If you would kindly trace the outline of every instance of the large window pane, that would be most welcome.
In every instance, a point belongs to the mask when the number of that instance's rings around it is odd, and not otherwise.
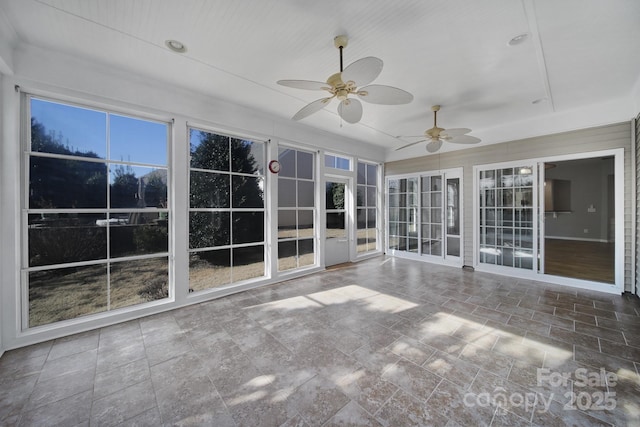
[[[230,154],[229,137],[198,130],[190,129],[191,168],[224,171],[230,171]]]
[[[254,141],[231,138],[231,171],[248,174],[258,174],[262,175],[264,171],[264,144],[259,142]]]
[[[199,291],[226,285],[231,283],[231,249],[223,249],[219,250],[202,251],[191,253],[189,259],[189,288],[193,291]]]
[[[103,163],[75,160],[32,156],[30,160],[29,183],[29,209],[61,209],[84,208],[107,208],[107,166]]]
[[[314,157],[312,153],[305,152],[301,151],[297,151],[297,178],[304,179],[313,179],[314,175],[313,160]]]
[[[282,241],[278,243],[278,270],[283,271],[298,268],[297,259],[297,240],[293,240],[291,241]]]
[[[109,225],[110,251],[110,257],[119,257],[167,252],[168,250],[168,216],[164,213],[156,213],[132,212],[127,214],[114,214],[116,221],[111,221]]]
[[[373,251],[377,249],[377,231],[374,229],[370,228],[366,230],[367,236],[367,251]]]
[[[313,218],[314,212],[311,210],[298,210],[298,237],[310,237],[314,236],[314,223]]]
[[[110,117],[110,147],[109,158],[116,161],[136,162],[160,165],[167,165],[167,129],[166,124],[112,114]]]
[[[167,173],[166,169],[156,169],[145,167],[136,167],[128,165],[116,164],[112,164],[110,176],[110,206],[113,208],[126,208],[167,207]]]
[[[315,204],[315,199],[314,182],[306,181],[298,181],[298,207],[313,207]]]
[[[297,210],[278,210],[278,238],[281,239],[289,238],[293,238],[297,237]]]
[[[108,297],[107,264],[55,269],[29,272],[29,327],[44,325],[59,321],[71,319],[86,315],[107,311],[108,307]]]
[[[230,201],[230,176],[225,174],[204,172],[191,171],[190,194],[190,204],[191,208],[222,208],[229,207]]]
[[[106,159],[107,141],[107,114],[104,112],[32,98],[30,106],[31,112],[31,151]]]
[[[279,148],[279,153],[278,160],[281,166],[279,177],[287,177],[296,178],[296,150],[285,148]]]
[[[236,244],[256,242],[260,242],[264,241],[264,212],[233,212],[232,216],[233,220],[233,225],[232,232],[233,238],[232,243]]]
[[[357,184],[360,184],[365,185],[367,180],[367,164],[362,162],[358,162],[357,171]]]
[[[263,193],[263,178],[259,177],[252,177],[241,175],[236,175],[232,177],[232,199],[234,208],[264,208]]]
[[[117,262],[112,264],[110,273],[111,285],[110,294],[111,300],[111,309],[129,306],[154,301],[168,297],[168,259],[165,257],[145,259],[131,261]]]
[[[242,247],[233,249],[233,278],[234,282],[261,277],[265,275],[264,250],[264,246],[262,245],[256,246]]]
[[[78,262],[103,259],[107,257],[107,246],[106,217],[100,214],[30,214],[28,218],[29,227],[28,232],[29,262],[30,267]]]
[[[296,180],[279,178],[278,181],[278,207],[293,207],[297,206],[296,193],[297,195],[296,186]]]
[[[307,266],[315,264],[314,245],[314,239],[303,239],[298,241],[298,257],[299,267]]]
[[[366,184],[369,186],[376,186],[377,184],[377,165],[371,164],[367,164],[366,173]]]
[[[193,249],[209,247],[230,245],[231,218],[229,212],[191,212],[189,219],[190,234],[189,235],[189,247]]]

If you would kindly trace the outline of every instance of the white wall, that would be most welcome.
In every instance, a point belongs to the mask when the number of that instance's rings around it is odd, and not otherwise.
[[[608,204],[608,176],[613,173],[613,159],[602,160],[597,158],[595,159],[555,162],[557,167],[545,170],[545,179],[557,179],[570,181],[570,202],[571,212],[558,214],[555,216],[549,213],[545,213],[545,237],[600,241],[608,241],[608,219],[614,212],[609,213]],[[595,212],[587,212],[590,206],[595,207]]]
[[[632,90],[631,96],[634,104],[635,110],[633,110],[637,113],[640,112],[640,76],[639,76]]]
[[[0,11],[0,74],[13,74],[13,50],[17,36],[12,26],[1,8]]]
[[[96,318],[63,326],[55,325],[36,331],[20,332],[20,236],[21,200],[20,95],[13,87],[19,86],[21,91],[37,95],[100,106],[125,113],[151,115],[175,120],[172,162],[175,189],[185,188],[187,183],[188,150],[187,125],[193,125],[291,144],[316,150],[325,149],[337,154],[353,156],[375,162],[384,160],[384,150],[361,142],[315,130],[290,120],[276,118],[265,113],[177,88],[114,69],[27,45],[19,45],[11,54],[13,75],[6,75],[2,80],[2,136],[0,181],[2,191],[0,195],[0,242],[2,254],[0,258],[1,280],[0,284],[2,343],[8,349],[86,330],[211,298],[213,295],[188,297],[176,292],[176,300],[159,307],[120,313],[112,317]],[[174,219],[175,270],[177,286],[188,286],[188,270],[186,226],[187,218],[183,208],[189,201],[184,191],[174,197],[176,212]],[[277,278],[264,281],[281,280]]]
[[[2,339],[4,327],[3,316],[3,287],[0,287],[0,358],[4,352],[3,340]],[[0,100],[2,100],[3,90],[2,82],[4,78],[2,73],[0,73]],[[2,102],[0,102],[0,129],[3,129],[3,125]],[[5,284],[3,274],[4,269],[2,265],[0,265],[0,284]],[[0,173],[0,201],[3,197],[1,196],[3,187],[4,177]],[[0,245],[0,260],[4,258],[4,245]],[[0,149],[0,167],[4,166],[3,165],[2,157],[2,152]],[[2,211],[0,208],[0,224],[2,224]],[[2,136],[0,134],[0,139]]]
[[[3,113],[4,75],[13,73],[13,44],[17,37],[4,12],[0,8],[0,141],[4,141],[4,134],[5,122]],[[0,264],[0,357],[5,350],[3,336],[8,323],[4,321],[4,307],[5,279],[6,266]],[[0,201],[4,201],[3,197],[5,177],[0,170]],[[5,169],[4,152],[0,149],[0,168]],[[4,226],[2,209],[0,209],[0,237]],[[5,258],[4,244],[0,244],[0,260]],[[5,142],[2,142],[3,147]]]

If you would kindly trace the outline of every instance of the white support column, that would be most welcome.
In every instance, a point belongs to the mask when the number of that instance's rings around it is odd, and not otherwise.
[[[13,80],[3,75],[2,80],[2,105],[1,109],[2,125],[2,140],[0,160],[0,215],[2,219],[0,226],[0,330],[2,337],[2,349],[9,349],[15,346],[16,337],[20,330],[20,229],[20,166],[21,162],[20,147],[20,93],[14,86]]]
[[[189,245],[188,208],[189,204],[188,177],[190,158],[189,137],[186,119],[181,117],[173,120],[170,153],[171,162],[170,166],[172,174],[171,179],[172,188],[171,199],[171,213],[173,217],[172,225],[173,249],[172,271],[171,277],[173,286],[175,301],[181,304],[187,299],[189,288],[189,262],[188,251]]]

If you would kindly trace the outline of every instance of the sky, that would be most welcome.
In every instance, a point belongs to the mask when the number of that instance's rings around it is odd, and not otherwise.
[[[102,158],[107,158],[107,140],[109,140],[110,160],[124,161],[167,166],[167,143],[168,139],[167,124],[145,120],[115,114],[31,98],[31,114],[48,132],[52,131],[61,136],[62,142],[73,150],[86,151],[92,151]],[[107,133],[107,120],[111,126]]]

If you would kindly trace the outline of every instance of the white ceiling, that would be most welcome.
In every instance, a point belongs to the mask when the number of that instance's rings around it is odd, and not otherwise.
[[[344,53],[345,65],[368,55],[384,60],[384,69],[374,83],[395,86],[413,93],[414,102],[399,106],[364,105],[364,117],[358,125],[341,124],[334,103],[300,123],[385,147],[390,151],[408,142],[395,139],[395,135],[418,135],[433,125],[431,105],[442,104],[437,123],[443,128],[468,127],[487,144],[582,126],[629,119],[635,114],[631,107],[615,114],[593,114],[601,105],[630,105],[631,92],[638,88],[640,73],[640,0],[627,0],[259,0],[0,0],[0,6],[14,30],[20,42],[63,52],[289,119],[306,104],[323,96],[322,92],[305,91],[276,85],[279,79],[300,79],[322,81],[339,70],[339,55],[332,38],[343,33],[350,38]],[[186,54],[171,53],[165,46],[166,39],[177,39],[187,46]],[[427,154],[421,144],[391,155],[404,157]],[[509,46],[507,41],[524,32],[530,36],[521,45]],[[564,120],[573,115],[584,119]]]

